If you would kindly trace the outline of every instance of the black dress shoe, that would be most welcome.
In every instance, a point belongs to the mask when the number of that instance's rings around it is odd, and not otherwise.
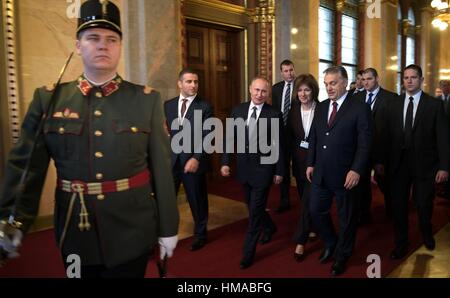
[[[434,238],[430,238],[432,239],[429,239],[425,241],[424,240],[424,244],[427,249],[431,251],[435,249],[436,244]]]
[[[192,244],[190,248],[191,251],[195,251],[200,249],[204,246],[206,245],[207,240],[205,239],[196,239]]]
[[[290,206],[288,205],[282,205],[280,206],[276,209],[275,210],[276,213],[280,214],[289,210],[290,208]]]
[[[391,253],[390,256],[390,258],[396,260],[404,258],[408,253],[408,249],[407,247],[399,248],[396,247]]]
[[[294,259],[298,262],[300,262],[304,260],[304,253],[298,253],[294,252]]]
[[[275,226],[272,230],[264,232],[260,240],[258,241],[262,244],[265,244],[271,241],[271,239],[273,235],[277,230],[277,229]]]
[[[253,258],[248,257],[244,257],[240,262],[240,269],[245,269],[249,267],[253,264]]]
[[[344,273],[344,272],[346,268],[346,261],[342,260],[338,260],[334,262],[331,269],[331,274],[334,276],[340,275],[340,274]]]
[[[331,259],[333,255],[334,251],[334,248],[325,248],[322,252],[319,258],[319,262],[321,263],[325,263]]]

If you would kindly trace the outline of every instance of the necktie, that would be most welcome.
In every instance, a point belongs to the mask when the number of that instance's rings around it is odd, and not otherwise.
[[[284,102],[283,117],[284,125],[286,125],[291,104],[291,88],[290,90],[291,83],[287,83],[286,91],[285,93]]]
[[[337,106],[338,106],[337,102],[333,102],[333,109],[328,122],[328,125],[330,128],[333,123],[335,119],[337,112]]]
[[[409,101],[410,101],[408,105],[405,120],[405,148],[408,149],[410,148],[411,144],[412,137],[413,119],[414,101],[413,103],[414,98],[413,97],[409,97]]]
[[[372,97],[373,97],[373,93],[369,93],[369,98],[367,99],[367,103],[370,107],[371,106],[373,102]]]
[[[182,102],[181,113],[181,117],[183,118],[185,114],[187,105],[188,98],[187,100],[186,98],[182,100],[183,104]]]
[[[251,116],[251,118],[256,119],[257,119],[257,115],[256,110],[257,112],[257,107],[253,107],[253,112]]]

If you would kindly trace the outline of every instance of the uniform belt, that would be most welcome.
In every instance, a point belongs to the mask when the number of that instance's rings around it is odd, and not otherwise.
[[[78,226],[81,232],[90,230],[91,225],[89,222],[89,215],[84,198],[84,195],[99,195],[105,193],[119,192],[147,185],[150,180],[150,173],[147,169],[130,178],[113,181],[108,181],[97,183],[91,183],[80,181],[72,181],[60,179],[57,180],[57,187],[65,192],[73,193],[69,205],[64,226],[59,245],[61,249],[63,245],[68,227],[73,211],[75,201],[78,195],[80,202],[80,209],[79,218],[80,218]]]
[[[90,183],[76,180],[72,181],[60,179],[57,180],[57,185],[59,189],[65,192],[76,193],[81,193],[88,195],[97,195],[107,193],[119,192],[143,186],[148,184],[150,180],[150,173],[147,169],[130,178],[111,181],[98,182]]]

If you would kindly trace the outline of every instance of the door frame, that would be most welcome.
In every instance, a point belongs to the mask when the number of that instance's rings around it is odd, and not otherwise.
[[[239,53],[239,60],[243,62],[240,67],[240,78],[241,82],[240,91],[240,99],[247,102],[249,98],[248,92],[249,78],[255,75],[254,71],[256,63],[256,57],[253,55],[249,55],[249,17],[250,11],[246,8],[242,6],[231,4],[216,0],[183,0],[181,8],[182,22],[182,62],[183,66],[187,66],[187,47],[186,24],[187,20],[196,22],[196,21],[207,24],[215,25],[221,28],[228,28],[232,31],[239,30],[239,46],[241,47]]]

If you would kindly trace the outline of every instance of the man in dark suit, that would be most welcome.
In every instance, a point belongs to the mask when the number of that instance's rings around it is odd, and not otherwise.
[[[280,112],[266,103],[269,93],[269,83],[265,78],[257,77],[252,82],[250,86],[251,101],[240,104],[233,109],[231,117],[237,125],[228,128],[234,131],[227,130],[225,141],[225,149],[222,159],[221,175],[225,177],[230,176],[230,153],[234,152],[234,146],[237,142],[237,179],[242,184],[249,211],[249,221],[243,251],[243,257],[240,263],[240,268],[244,269],[252,265],[258,240],[262,231],[262,236],[260,240],[262,244],[269,242],[277,229],[266,210],[267,199],[272,181],[276,184],[280,184],[283,180],[284,166],[283,159],[282,116]],[[267,146],[271,147],[269,151],[263,150]],[[244,133],[238,136],[239,131]],[[245,150],[238,149],[245,148]]]
[[[283,128],[284,136],[287,137],[287,121],[292,102],[295,74],[295,70],[293,62],[289,60],[283,60],[280,65],[280,69],[283,80],[277,83],[272,86],[272,106],[282,113],[283,121]],[[284,143],[286,144],[284,153],[285,161],[285,172],[283,175],[284,179],[280,186],[280,206],[275,210],[278,214],[289,210],[290,206],[290,200],[289,196],[290,186],[290,167],[291,157],[288,142],[289,140],[285,138]]]
[[[376,170],[381,172],[385,171],[390,185],[392,200],[395,241],[395,247],[390,256],[394,259],[404,258],[408,252],[408,203],[412,186],[412,196],[417,207],[420,228],[425,246],[430,250],[435,249],[435,241],[433,237],[431,221],[433,209],[434,190],[435,184],[448,180],[449,157],[449,145],[448,124],[445,115],[442,101],[432,97],[422,91],[421,86],[423,82],[422,69],[416,65],[408,65],[403,72],[403,81],[406,92],[388,104],[383,128],[385,132],[376,143],[377,150],[381,155],[376,159],[385,166],[377,165]]]
[[[364,70],[359,70],[356,76],[356,79],[354,88],[352,88],[350,87],[349,93],[355,95],[361,92],[364,92],[365,90],[363,80],[363,76]]]
[[[356,206],[354,188],[358,185],[361,175],[366,171],[369,155],[371,139],[371,118],[369,106],[355,99],[346,89],[348,79],[346,69],[340,65],[326,70],[324,80],[329,99],[317,105],[310,138],[308,157],[307,179],[312,182],[311,198],[310,205],[311,216],[325,244],[325,248],[318,260],[322,263],[328,261],[334,253],[335,257],[331,272],[334,276],[344,272],[346,263],[352,252],[356,234]],[[338,210],[339,222],[339,235],[336,235],[330,214],[333,196],[335,196]]]
[[[377,71],[373,68],[368,68],[363,71],[363,77],[362,79],[365,90],[364,92],[358,92],[355,96],[355,98],[365,103],[371,108],[373,121],[372,132],[372,139],[374,139],[376,135],[382,134],[381,128],[383,123],[382,116],[388,102],[393,100],[398,97],[398,95],[382,88],[379,84],[379,79]],[[371,222],[371,204],[372,200],[371,183],[371,174],[374,164],[373,157],[374,153],[372,144],[369,166],[367,170],[363,175],[358,190],[360,193],[358,213],[358,223],[361,225],[367,224]],[[386,213],[389,217],[392,211],[391,202],[387,189],[387,186],[385,177],[375,174],[374,178],[384,195]]]
[[[437,98],[442,100],[444,104],[444,107],[445,113],[450,124],[450,81],[448,80],[441,80],[439,83],[439,90],[440,88],[442,94],[440,94]],[[441,187],[442,191],[440,194],[444,199],[450,200],[450,181],[445,182]]]
[[[192,214],[194,221],[194,241],[190,248],[191,252],[197,250],[203,247],[207,243],[208,198],[206,180],[206,174],[209,164],[208,156],[203,147],[203,139],[209,132],[202,129],[204,123],[207,119],[212,117],[212,110],[211,105],[198,96],[198,75],[194,70],[186,68],[181,71],[179,75],[178,86],[180,90],[180,95],[166,102],[164,106],[167,125],[172,143],[172,150],[171,159],[176,191],[178,193],[181,182],[183,184]],[[194,132],[198,128],[193,124],[198,121],[202,125],[199,132]],[[179,141],[177,134],[186,136]],[[193,135],[201,136],[197,141]],[[173,142],[176,135],[178,141]],[[178,145],[183,148],[174,148]],[[202,119],[194,119],[199,116]],[[190,137],[190,141],[185,139]]]

